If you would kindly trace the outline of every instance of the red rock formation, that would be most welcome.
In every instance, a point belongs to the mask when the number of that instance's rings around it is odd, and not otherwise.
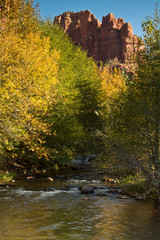
[[[122,18],[116,19],[112,13],[111,13],[102,19],[102,23],[96,19],[94,15],[90,11],[86,10],[86,11],[77,12],[77,13],[70,12],[66,12],[61,15],[55,17],[54,23],[58,23],[71,38],[77,45],[80,44],[84,50],[88,50],[88,54],[94,58],[95,60],[104,62],[110,59],[117,59],[118,61],[127,62],[131,57],[136,48],[138,40],[137,36],[133,35],[133,31],[132,27],[130,23],[125,23]]]

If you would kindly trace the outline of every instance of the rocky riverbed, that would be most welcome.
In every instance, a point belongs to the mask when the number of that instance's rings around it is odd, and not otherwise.
[[[0,184],[0,218],[1,216],[0,232],[1,240],[27,240],[44,240],[48,239],[63,240],[70,240],[74,239],[87,240],[121,239],[145,240],[150,239],[159,240],[160,232],[160,225],[159,227],[160,216],[152,201],[136,201],[134,197],[127,196],[119,186],[113,181],[107,182],[103,180],[103,173],[91,168],[91,166],[87,167],[79,166],[78,169],[71,169],[67,172],[65,171],[55,175],[37,177],[32,175],[24,177],[25,179],[18,180],[11,184]]]

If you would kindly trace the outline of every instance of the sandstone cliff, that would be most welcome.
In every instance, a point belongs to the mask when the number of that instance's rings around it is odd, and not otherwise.
[[[95,60],[105,62],[110,59],[115,59],[119,61],[126,62],[130,59],[132,54],[136,49],[138,38],[137,36],[133,35],[133,31],[132,27],[130,23],[125,23],[123,18],[116,19],[112,13],[111,13],[102,19],[102,23],[96,19],[94,15],[90,11],[86,10],[86,11],[77,12],[77,13],[70,12],[66,12],[61,15],[55,17],[54,22],[58,24],[63,28],[65,33],[69,34],[69,35],[75,44],[81,44],[82,48],[88,51],[89,56],[92,56]]]

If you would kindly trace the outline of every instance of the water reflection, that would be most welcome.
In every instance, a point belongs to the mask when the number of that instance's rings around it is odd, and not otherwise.
[[[160,240],[160,216],[156,213],[152,202],[146,201],[147,202],[136,201],[132,199],[125,200],[117,199],[115,195],[109,195],[106,197],[100,197],[93,195],[86,196],[79,193],[78,188],[74,188],[69,190],[58,190],[54,192],[45,192],[40,188],[44,188],[43,183],[36,182],[31,186],[26,186],[24,182],[25,189],[20,188],[0,191],[0,237],[1,240],[46,240],[50,239],[63,240],[86,240],[110,240],[114,239],[123,240]],[[51,183],[57,190],[64,182]],[[47,183],[49,188],[51,184]]]
[[[97,229],[99,229],[99,234],[93,240],[104,239],[131,239],[135,240],[160,239],[160,227],[159,222],[160,218],[155,216],[153,209],[153,206],[151,202],[139,202],[133,200],[125,202],[113,203],[108,205],[102,206],[103,210],[103,218],[96,226]],[[156,219],[154,223],[153,219]]]

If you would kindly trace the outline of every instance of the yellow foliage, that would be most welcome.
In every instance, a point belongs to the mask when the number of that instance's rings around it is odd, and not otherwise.
[[[116,70],[118,69],[116,68],[113,70],[108,67],[108,66],[104,66],[106,67],[101,68],[101,76],[102,82],[101,80],[102,86],[102,87],[105,91],[107,96],[110,97],[111,97],[117,94],[117,93],[123,89],[125,89],[125,80],[122,75],[120,70]]]
[[[105,66],[100,68],[101,84],[103,92],[103,98],[105,102],[107,105],[112,101],[117,98],[120,93],[126,89],[125,80],[121,73],[121,70],[120,70],[116,68],[114,70],[109,68],[109,66]]]
[[[1,0],[0,3],[0,29],[4,31],[5,30],[14,29],[15,32],[20,34],[24,36],[30,32],[32,32],[37,29],[38,17],[39,15],[37,7],[34,8],[33,5],[34,0]]]
[[[2,141],[5,139],[16,141],[21,141],[39,153],[39,147],[43,142],[40,136],[43,133],[49,133],[49,128],[43,119],[46,115],[48,110],[48,106],[56,101],[55,96],[56,89],[59,54],[56,50],[50,52],[50,42],[48,38],[41,38],[39,33],[34,33],[30,32],[25,38],[20,37],[20,35],[15,33],[11,28],[8,32],[4,32],[0,34],[0,100],[1,98],[0,107],[0,131],[3,137]]]

